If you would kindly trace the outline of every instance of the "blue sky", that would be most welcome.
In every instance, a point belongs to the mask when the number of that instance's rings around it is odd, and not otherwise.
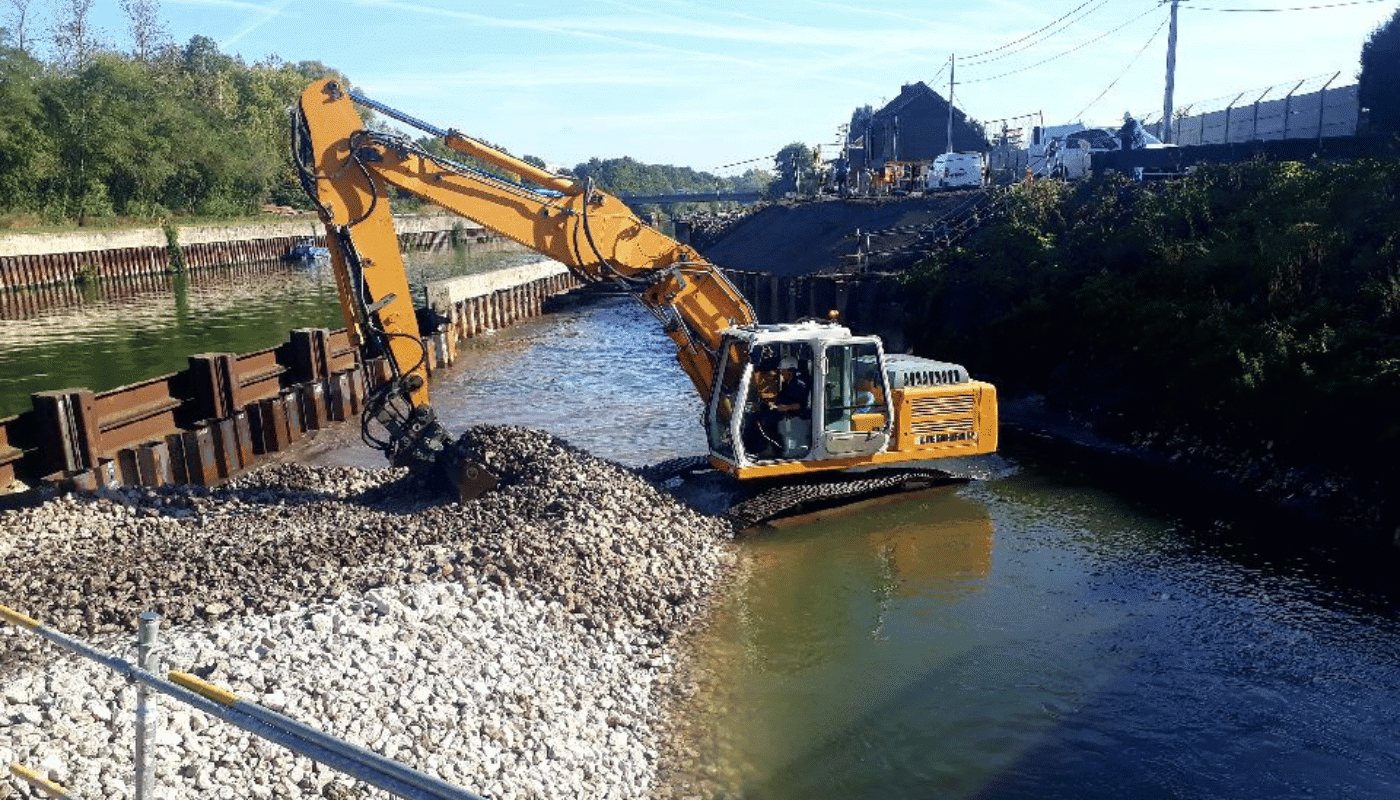
[[[751,165],[794,140],[832,152],[838,131],[858,105],[880,106],[897,95],[902,84],[922,80],[947,97],[949,57],[956,57],[955,103],[976,119],[991,121],[1040,111],[1045,122],[1112,123],[1126,110],[1161,118],[1169,6],[1153,0],[971,0],[792,2],[785,0],[591,0],[587,2],[468,2],[448,0],[161,0],[161,13],[177,43],[201,33],[250,63],[274,54],[288,61],[317,60],[342,70],[371,97],[421,118],[560,165],[616,155],[728,173]],[[1335,86],[1354,83],[1361,46],[1372,31],[1394,13],[1400,0],[1340,4],[1346,0],[1190,0],[1180,5],[1175,105],[1223,105],[1241,91],[1250,100],[1272,84],[1278,97],[1303,78],[1314,88],[1340,70]],[[95,0],[94,19],[119,49],[128,41],[118,0]],[[1224,10],[1319,6],[1326,8],[1256,13]]]

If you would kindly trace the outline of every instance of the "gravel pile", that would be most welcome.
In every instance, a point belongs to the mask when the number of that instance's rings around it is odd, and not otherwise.
[[[478,427],[468,434],[484,461],[503,478],[501,489],[469,504],[445,503],[400,471],[270,465],[217,490],[130,490],[98,496],[66,496],[0,517],[0,601],[114,653],[126,649],[140,611],[162,614],[163,667],[194,673],[256,702],[490,797],[643,797],[655,787],[663,690],[674,657],[667,643],[702,611],[704,599],[733,563],[725,524],[687,509],[623,467],[591,457],[543,433],[518,428]],[[131,782],[133,692],[103,668],[66,656],[34,637],[0,628],[0,710],[7,722],[0,758],[34,765],[84,798],[127,798]],[[157,771],[157,790],[205,797],[358,796],[364,788],[318,765],[167,700]]]

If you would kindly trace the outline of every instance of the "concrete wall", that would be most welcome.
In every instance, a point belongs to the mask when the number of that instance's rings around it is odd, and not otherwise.
[[[40,234],[14,234],[0,235],[0,257],[81,253],[129,248],[166,248],[167,242],[164,230],[158,227],[105,231],[98,230]],[[324,227],[313,214],[296,219],[258,224],[220,225],[188,225],[176,226],[178,241],[183,245],[318,236],[324,235]],[[450,215],[404,215],[395,217],[395,229],[401,234],[451,230],[455,224],[462,224],[469,228],[481,228],[476,223]]]
[[[15,234],[0,237],[0,290],[53,286],[97,279],[126,278],[170,272],[172,268],[165,232],[158,227],[120,231],[86,231],[50,234]],[[179,226],[176,230],[185,269],[193,269],[249,262],[276,261],[301,239],[311,237],[324,246],[324,226],[310,216],[296,220],[243,225]],[[396,216],[395,226],[402,247],[438,249],[452,245],[455,230],[461,229],[463,236],[483,243],[493,238],[483,226],[456,216],[435,214]]]

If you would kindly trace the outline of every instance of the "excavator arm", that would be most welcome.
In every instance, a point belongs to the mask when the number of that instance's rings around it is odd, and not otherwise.
[[[621,201],[594,186],[557,176],[455,131],[442,130],[350,91],[332,79],[313,84],[303,92],[295,116],[296,159],[308,192],[315,199],[326,225],[339,286],[349,325],[365,339],[378,336],[401,369],[421,377],[424,372],[403,263],[388,206],[388,187],[395,187],[476,222],[566,266],[584,282],[611,281],[627,289],[656,316],[677,348],[677,359],[703,400],[709,401],[725,329],[755,322],[753,309],[722,273],[695,251],[647,225]],[[354,105],[359,104],[431,134],[449,148],[518,177],[518,182],[432,153],[400,135],[367,129]],[[410,395],[414,406],[427,405],[426,380],[414,380]]]

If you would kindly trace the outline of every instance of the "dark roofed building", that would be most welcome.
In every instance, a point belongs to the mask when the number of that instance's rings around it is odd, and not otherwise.
[[[858,170],[868,166],[874,169],[881,169],[887,161],[930,161],[947,150],[949,104],[943,97],[921,81],[903,86],[899,96],[878,111],[872,111],[868,105],[854,111],[848,131],[849,159],[850,168]],[[970,124],[965,114],[953,108],[953,151],[985,151],[990,147],[979,128]]]

